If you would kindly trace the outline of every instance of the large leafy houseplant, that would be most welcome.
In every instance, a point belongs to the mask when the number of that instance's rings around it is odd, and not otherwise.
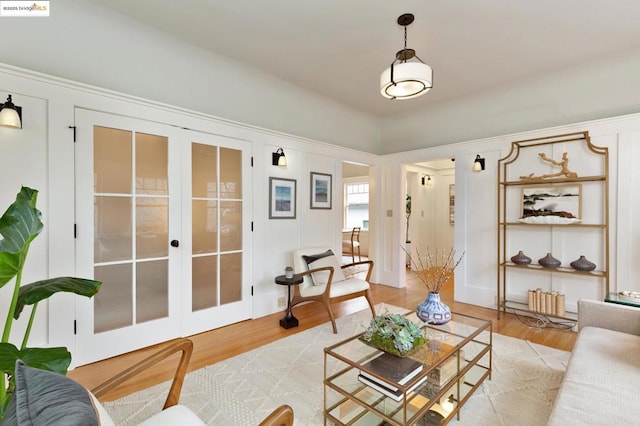
[[[6,211],[0,219],[0,288],[14,280],[11,293],[7,292],[11,298],[0,343],[0,368],[4,374],[6,385],[0,386],[0,419],[2,418],[10,400],[14,389],[13,377],[16,360],[20,359],[28,366],[65,374],[71,361],[71,353],[64,347],[34,348],[26,347],[39,302],[48,298],[58,292],[69,292],[89,297],[97,293],[101,285],[100,281],[70,277],[53,278],[22,285],[22,275],[31,242],[42,232],[44,226],[41,220],[41,213],[36,207],[38,191],[27,187],[22,187],[14,202]],[[9,342],[13,321],[18,319],[26,305],[32,306],[28,323],[19,348]]]

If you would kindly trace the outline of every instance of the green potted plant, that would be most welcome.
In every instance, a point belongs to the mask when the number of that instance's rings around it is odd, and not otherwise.
[[[420,327],[411,321],[406,316],[399,314],[387,313],[375,316],[370,322],[369,326],[361,338],[362,341],[368,344],[393,355],[403,357],[420,348],[426,343],[426,339],[422,334]]]
[[[13,379],[16,360],[20,359],[28,366],[65,374],[71,361],[71,353],[64,347],[34,348],[26,347],[39,302],[59,292],[69,292],[88,297],[96,295],[102,283],[94,280],[70,277],[58,277],[22,285],[22,276],[30,244],[42,231],[44,226],[41,220],[41,213],[36,207],[38,191],[27,187],[22,187],[15,200],[8,208],[0,219],[0,288],[4,287],[14,279],[13,286],[5,287],[12,290],[8,294],[11,299],[0,343],[0,367],[4,373],[6,386],[0,386],[0,420],[4,415],[5,410],[12,396],[14,387]],[[26,305],[32,306],[26,330],[19,347],[9,342],[14,319],[18,320]]]

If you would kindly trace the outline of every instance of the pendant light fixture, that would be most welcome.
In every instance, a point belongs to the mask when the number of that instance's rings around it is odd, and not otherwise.
[[[407,26],[411,24],[414,20],[414,14],[407,13],[400,16],[397,21],[399,25],[404,26],[404,48],[396,53],[396,58],[389,67],[382,72],[380,79],[380,89],[382,96],[391,99],[409,99],[423,95],[433,87],[433,73],[431,67],[423,62],[416,54],[415,49],[407,49]]]

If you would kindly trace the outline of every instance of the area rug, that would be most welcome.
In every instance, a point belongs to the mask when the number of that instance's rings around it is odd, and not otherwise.
[[[293,407],[296,425],[323,425],[323,348],[363,331],[371,318],[369,309],[336,320],[339,334],[333,334],[330,323],[326,323],[188,374],[185,380],[180,402],[190,408],[209,425],[257,425],[274,409],[284,403]],[[486,380],[461,409],[459,421],[455,420],[449,424],[470,425],[546,425],[569,358],[570,353],[494,333],[493,348],[493,369],[492,380]],[[167,382],[104,404],[117,425],[134,425],[160,411],[169,387]],[[376,307],[376,312],[406,312],[403,308],[381,304]]]

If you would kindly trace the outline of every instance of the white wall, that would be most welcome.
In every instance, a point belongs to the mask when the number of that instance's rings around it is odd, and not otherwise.
[[[274,285],[273,278],[281,274],[285,266],[292,264],[291,252],[301,246],[325,245],[340,249],[342,225],[341,174],[343,160],[376,166],[378,156],[363,152],[241,124],[228,122],[214,117],[92,87],[10,66],[0,65],[1,98],[12,92],[15,104],[23,106],[23,130],[0,128],[0,157],[5,165],[0,170],[0,208],[5,209],[14,199],[22,184],[41,190],[38,206],[42,211],[46,230],[33,244],[24,278],[24,283],[55,276],[76,275],[73,229],[75,212],[73,131],[68,127],[74,125],[74,109],[78,107],[164,123],[229,138],[249,141],[254,159],[251,182],[254,230],[252,236],[251,283],[254,287],[253,316],[258,317],[278,311],[277,298],[286,294],[286,287]],[[38,323],[32,335],[31,345],[59,345],[73,348],[74,296],[59,294],[39,307]],[[297,179],[297,218],[290,220],[268,220],[268,180],[270,176]],[[333,210],[310,210],[310,171],[332,174],[333,178]],[[271,165],[271,154],[281,146],[287,155],[288,165],[284,170]],[[6,309],[6,305],[0,305],[0,316]]]
[[[489,307],[496,307],[497,258],[497,161],[509,152],[512,141],[586,130],[590,132],[592,144],[609,147],[610,167],[609,175],[610,187],[610,261],[611,291],[640,290],[640,267],[636,260],[640,252],[640,224],[636,219],[640,213],[640,175],[634,165],[640,157],[640,114],[619,117],[545,129],[411,151],[383,156],[383,162],[391,169],[393,165],[427,161],[450,157],[456,157],[456,188],[455,247],[458,253],[465,252],[465,258],[456,271],[455,296],[458,301]],[[405,185],[403,174],[393,176],[394,182],[385,187],[382,196],[390,200],[396,200],[396,210],[402,207],[395,194],[402,191]],[[401,253],[399,241],[384,240],[385,245],[381,256],[392,258]],[[471,167],[477,153],[485,158],[486,170],[480,173],[472,172]],[[402,226],[402,220],[397,220],[395,224],[398,228]],[[403,283],[401,274],[396,274],[395,278]]]

